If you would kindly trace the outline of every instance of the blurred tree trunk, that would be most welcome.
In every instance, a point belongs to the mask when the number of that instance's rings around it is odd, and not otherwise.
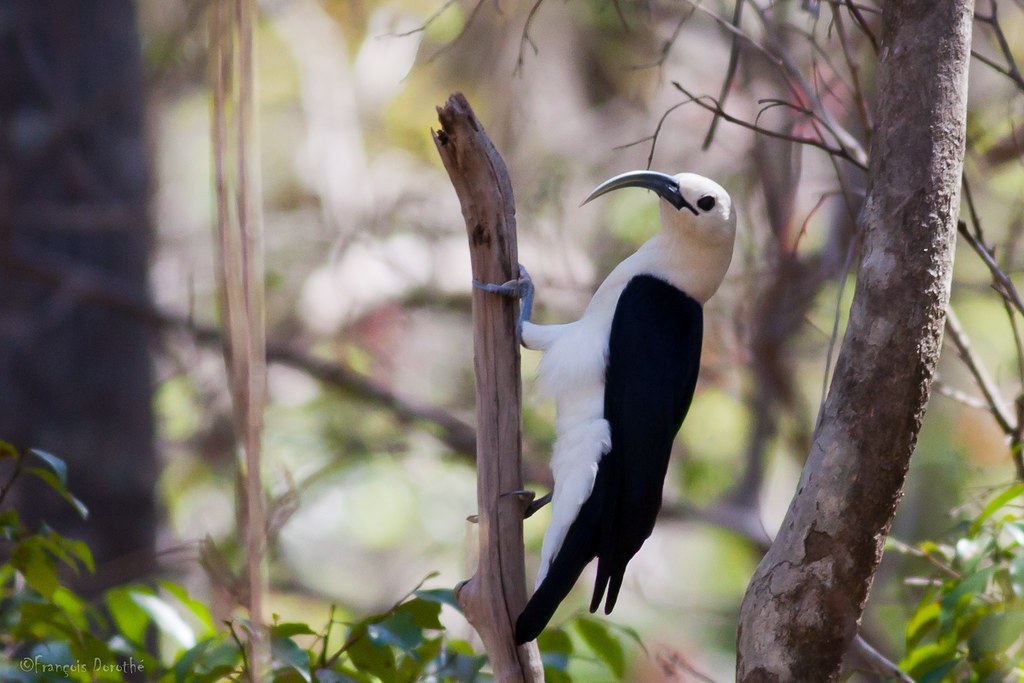
[[[69,488],[86,503],[92,515],[85,523],[51,491],[24,486],[16,504],[32,525],[42,520],[93,545],[103,584],[144,571],[152,564],[155,525],[154,486],[156,471],[153,437],[150,335],[142,323],[79,301],[59,287],[60,279],[93,273],[133,297],[147,297],[147,268],[151,237],[146,208],[149,178],[139,46],[131,0],[0,0],[0,437],[21,449],[40,448],[65,460],[69,466]]]
[[[842,656],[853,639],[899,498],[929,394],[932,375],[939,353],[951,281],[965,139],[967,67],[970,56],[972,3],[967,0],[892,0],[884,4],[874,134],[869,167],[869,189],[860,224],[863,252],[848,326],[818,429],[796,494],[778,536],[758,568],[745,596],[740,617],[737,678],[741,681],[836,681]]]

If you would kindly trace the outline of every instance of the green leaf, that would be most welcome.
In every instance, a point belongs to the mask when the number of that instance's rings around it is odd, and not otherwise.
[[[45,482],[64,499],[72,505],[83,519],[87,519],[89,514],[88,510],[84,503],[69,492],[65,488],[57,475],[50,471],[39,468],[28,468],[26,471],[34,475]]]
[[[91,553],[83,543],[64,538],[52,530],[46,530],[34,536],[40,546],[77,573],[80,569],[75,559],[81,560],[80,555],[84,546],[90,565],[92,561]]]
[[[537,643],[542,652],[562,653],[568,655],[572,654],[574,647],[571,639],[565,631],[561,629],[546,629],[537,637]]]
[[[447,605],[454,608],[461,613],[462,611],[455,597],[455,593],[453,589],[429,589],[425,590],[418,590],[414,592],[414,596],[423,600]]]
[[[1011,650],[1014,644],[1024,631],[1024,610],[1007,610],[993,612],[981,618],[969,640],[969,655],[972,660],[979,660],[989,655],[1001,656]]]
[[[286,623],[275,624],[270,627],[270,633],[272,638],[290,638],[295,635],[318,635],[309,625],[302,623],[298,623],[284,622]]]
[[[442,630],[443,626],[440,622],[439,618],[441,611],[441,603],[416,598],[403,603],[396,608],[396,614],[399,612],[408,612],[413,618],[415,625],[422,629]]]
[[[984,509],[977,519],[975,519],[970,528],[969,535],[973,537],[977,534],[983,523],[1008,502],[1020,495],[1024,494],[1024,482],[1020,482],[1011,486],[1005,491],[992,500]]]
[[[62,542],[65,548],[81,562],[88,570],[91,573],[95,572],[95,564],[92,552],[88,545],[83,541],[66,538],[62,538]]]
[[[54,591],[51,599],[54,605],[61,609],[69,622],[79,629],[86,631],[90,628],[87,617],[87,605],[81,598],[71,591],[66,588],[58,586]]]
[[[315,674],[315,680],[319,683],[360,683],[357,680],[340,672],[326,669],[318,669]]]
[[[427,640],[414,650],[409,652],[398,660],[397,676],[400,681],[417,681],[421,680],[425,667],[429,665],[433,659],[440,654],[442,647],[441,637]]]
[[[63,460],[49,453],[36,449],[30,449],[29,452],[44,461],[58,480],[60,489],[66,491],[67,483],[67,465]]]
[[[605,663],[617,679],[623,679],[625,671],[625,658],[621,644],[610,632],[607,625],[597,620],[586,618],[577,619],[575,628],[591,650],[596,654],[599,659]]]
[[[908,673],[911,677],[918,679],[928,672],[950,661],[958,661],[957,644],[953,638],[945,638],[936,643],[916,648],[908,652],[906,657],[899,663],[899,667]]]
[[[12,458],[17,459],[19,456],[18,451],[10,443],[0,440],[0,459],[7,458]]]
[[[972,574],[961,581],[957,588],[943,598],[939,615],[939,620],[941,628],[947,628],[964,605],[968,603],[971,596],[983,592],[987,586],[989,580],[995,572],[1001,570],[999,566],[995,565]]]
[[[952,561],[953,557],[953,550],[947,546],[941,546],[931,541],[923,541],[918,546],[921,552],[927,555],[936,555],[941,560],[947,563]]]
[[[481,679],[477,676],[487,662],[487,656],[454,650],[450,648],[444,652],[444,666],[435,673],[436,677],[444,681],[477,681]]]
[[[131,594],[135,589],[128,587],[117,587],[108,591],[106,597],[107,608],[117,628],[118,632],[131,642],[144,647],[146,630],[150,620],[148,615],[133,599]]]
[[[309,654],[289,638],[278,637],[271,640],[271,650],[273,659],[276,664],[282,665],[298,673],[307,683],[311,683]]]
[[[1003,528],[1013,539],[1017,546],[1024,547],[1024,521],[1011,521],[1003,524]]]
[[[71,642],[79,637],[80,631],[69,622],[63,612],[53,604],[41,602],[24,602],[20,608],[20,618],[14,633],[15,639],[44,641],[56,637]]]
[[[918,683],[942,683],[946,681],[946,677],[958,664],[958,660],[953,660],[942,664],[930,670],[918,679]]]
[[[133,590],[130,594],[131,599],[150,617],[159,630],[171,637],[187,650],[196,645],[196,637],[194,632],[175,610],[164,600],[154,595],[145,593],[139,590]]]
[[[6,540],[13,540],[21,528],[20,518],[16,510],[12,508],[0,511],[0,532]]]
[[[1009,678],[1011,671],[1008,667],[1003,667],[995,670],[988,674],[980,681],[977,683],[1004,683],[1007,681],[1013,679]]]
[[[537,639],[537,644],[541,652],[541,660],[544,667],[545,679],[556,683],[570,680],[567,673],[571,654],[573,653],[574,647],[571,639],[563,629],[547,629],[540,634]]]
[[[44,550],[39,537],[31,537],[18,544],[12,555],[11,562],[22,575],[29,586],[35,590],[48,601],[59,584],[53,557]]]
[[[229,664],[222,664],[214,667],[207,672],[196,679],[196,683],[212,683],[222,681],[226,679],[235,672],[237,667]]]
[[[963,573],[972,573],[976,571],[981,561],[994,544],[994,540],[990,537],[986,536],[981,538],[960,538],[956,543],[956,547],[957,557],[960,562],[963,569]]]
[[[214,638],[208,638],[201,641],[191,648],[187,650],[179,657],[174,666],[175,679],[175,683],[184,683],[190,675],[196,671],[198,662],[203,655],[214,641]]]
[[[170,581],[163,580],[158,583],[162,588],[171,594],[201,622],[203,629],[197,636],[205,638],[214,635],[217,630],[214,625],[212,617],[207,607],[200,602],[191,598],[185,589]]]
[[[938,625],[938,619],[940,611],[940,605],[936,602],[929,602],[918,608],[907,624],[906,631],[906,640],[908,651],[916,648],[924,636],[933,628]]]
[[[1024,599],[1024,552],[1016,556],[1009,565],[1008,570],[1011,581],[1011,586],[1014,593],[1018,599]]]
[[[364,672],[371,673],[379,678],[385,683],[389,683],[395,680],[396,663],[393,651],[387,647],[378,647],[367,637],[363,637],[356,640],[345,652],[357,669]]]
[[[407,611],[397,611],[394,615],[376,624],[369,624],[366,628],[367,636],[375,646],[382,647],[389,645],[395,646],[404,651],[410,651],[421,645],[424,639],[422,630],[416,623],[411,613]]]

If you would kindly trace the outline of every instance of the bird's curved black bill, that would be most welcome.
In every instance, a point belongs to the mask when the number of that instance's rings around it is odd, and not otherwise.
[[[672,176],[659,172],[643,170],[645,171],[631,171],[620,174],[606,181],[593,190],[582,202],[581,206],[600,196],[617,189],[628,187],[639,187],[652,190],[679,210],[686,208],[696,216],[699,212],[680,194],[678,181]]]

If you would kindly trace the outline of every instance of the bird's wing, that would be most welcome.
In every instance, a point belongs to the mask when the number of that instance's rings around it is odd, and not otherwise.
[[[703,329],[703,313],[700,303],[675,287],[652,275],[638,275],[631,280],[619,298],[611,327],[605,390],[605,416],[611,427],[612,450],[601,459],[595,489],[603,495],[598,553],[599,564],[590,611],[596,611],[607,588],[606,613],[610,613],[616,601],[626,566],[652,532],[660,506],[672,444],[692,400],[699,369]]]

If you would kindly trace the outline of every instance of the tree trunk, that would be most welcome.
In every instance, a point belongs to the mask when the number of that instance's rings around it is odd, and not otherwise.
[[[777,538],[759,566],[745,596],[740,617],[737,674],[738,681],[834,681],[838,676],[841,659],[854,636],[900,495],[929,394],[932,375],[939,354],[951,280],[965,138],[967,68],[970,55],[972,4],[966,0],[892,0],[884,5],[874,136],[870,159],[868,196],[859,226],[863,252],[850,319],[824,409],[798,489]]]
[[[112,286],[145,301],[150,232],[146,209],[149,175],[139,51],[133,3],[128,0],[9,0],[0,4],[0,421],[0,437],[22,449],[39,447],[65,460],[69,466],[69,488],[86,503],[92,515],[85,523],[52,491],[22,487],[19,504],[28,522],[46,521],[61,531],[88,540],[109,582],[141,572],[152,564],[155,523],[153,491],[156,474],[153,435],[150,335],[144,324],[83,302],[70,293],[26,276],[33,268],[68,273],[85,270],[103,275]]]

